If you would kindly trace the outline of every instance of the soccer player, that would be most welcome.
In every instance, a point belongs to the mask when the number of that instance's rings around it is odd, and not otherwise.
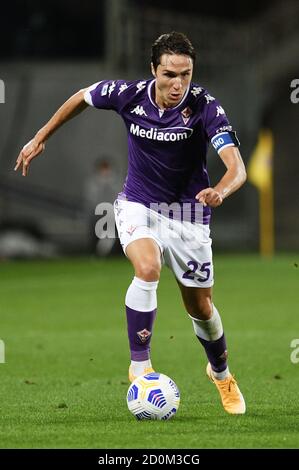
[[[120,240],[124,251],[134,268],[135,275],[128,289],[125,300],[131,360],[128,379],[132,381],[139,375],[153,371],[150,356],[150,344],[157,307],[157,291],[162,263],[168,265],[175,275],[185,307],[193,324],[195,334],[205,350],[208,360],[206,372],[219,391],[224,410],[232,414],[245,414],[245,402],[234,377],[230,373],[227,362],[227,348],[220,315],[212,300],[213,270],[211,243],[209,225],[212,208],[216,208],[246,181],[246,171],[238,148],[239,142],[220,103],[202,87],[191,81],[196,55],[192,44],[183,33],[172,32],[161,36],[153,43],[151,68],[154,79],[145,80],[104,80],[79,91],[66,101],[46,124],[22,150],[17,159],[15,170],[22,168],[22,174],[26,176],[32,160],[44,150],[46,141],[60,126],[90,105],[100,109],[115,110],[123,119],[127,128],[129,156],[128,173],[123,189],[115,202],[115,217]],[[223,176],[215,186],[211,187],[207,171],[206,153],[210,141],[218,153],[226,168]]]

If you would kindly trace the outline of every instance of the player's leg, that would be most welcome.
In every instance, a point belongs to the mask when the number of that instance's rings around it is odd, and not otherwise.
[[[149,224],[150,216],[149,210],[141,204],[119,199],[114,203],[115,216],[115,220],[121,244],[124,252],[131,262],[135,271],[135,275],[128,289],[126,296],[126,310],[129,341],[131,356],[131,363],[129,371],[129,378],[131,381],[137,376],[152,370],[150,355],[150,345],[154,320],[156,315],[157,305],[157,289],[160,275],[161,265],[161,255],[163,248],[159,240],[155,235],[152,230],[151,224]]]
[[[150,356],[150,345],[153,327],[157,309],[157,290],[161,268],[161,255],[159,246],[152,238],[142,238],[134,241],[129,244],[126,249],[126,254],[134,267],[135,275],[128,289],[125,300],[129,341],[131,357],[131,363],[129,371],[129,377],[130,381],[142,374],[153,371]]]
[[[208,359],[207,374],[212,381],[218,388],[224,408],[228,413],[235,414],[244,414],[246,409],[244,399],[233,376],[230,373],[227,364],[227,351],[226,342],[221,319],[219,314],[212,301],[212,288],[187,287],[178,282],[186,310],[191,318],[196,336],[204,348]]]
[[[205,350],[214,372],[218,379],[226,378],[229,373],[226,361],[227,356],[225,338],[220,316],[216,308],[212,302],[212,287],[214,282],[213,275],[213,265],[210,232],[209,227],[202,224],[194,224],[184,221],[175,221],[169,228],[170,234],[167,246],[164,253],[166,264],[172,269],[178,282],[186,309],[191,317],[196,335],[203,346]],[[171,236],[171,229],[176,234],[180,234],[180,236]]]
[[[186,309],[191,317],[196,335],[204,348],[208,359],[207,373],[219,391],[224,408],[228,413],[241,414],[245,412],[245,405],[243,397],[234,379],[227,368],[227,355],[225,338],[220,316],[212,301],[213,271],[213,265],[210,232],[209,227],[203,224],[192,224],[188,222],[176,222],[173,226],[176,233],[181,233],[180,237],[170,237],[164,252],[165,263],[171,268],[179,284]]]
[[[229,374],[227,363],[227,351],[226,342],[221,319],[218,311],[212,301],[212,288],[201,288],[184,286],[178,281],[181,292],[183,301],[186,309],[192,321],[195,334],[204,348],[212,369],[214,376],[219,380],[226,378]]]
[[[117,199],[114,204],[115,214],[115,220],[121,244],[126,255],[134,267],[135,275],[128,289],[126,297],[126,309],[129,341],[131,354],[131,363],[128,376],[131,381],[137,376],[152,370],[150,355],[150,345],[155,317],[157,310],[157,290],[161,268],[161,259],[163,251],[163,244],[155,228],[156,224],[151,222],[151,211],[143,205],[138,203]]]

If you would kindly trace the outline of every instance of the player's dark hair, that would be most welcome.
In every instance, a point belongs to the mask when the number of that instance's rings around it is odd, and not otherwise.
[[[161,56],[166,53],[167,54],[177,54],[186,55],[192,58],[194,65],[196,57],[195,50],[191,42],[184,33],[177,32],[173,31],[173,32],[162,35],[156,39],[152,46],[152,50],[151,59],[155,71],[160,63]]]

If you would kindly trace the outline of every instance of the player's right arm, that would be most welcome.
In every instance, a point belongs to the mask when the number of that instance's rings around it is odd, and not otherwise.
[[[43,152],[47,140],[58,128],[88,107],[88,105],[84,98],[85,89],[81,89],[67,100],[56,112],[51,118],[22,149],[16,161],[15,171],[22,167],[22,175],[25,176],[28,174],[29,165],[33,159]]]

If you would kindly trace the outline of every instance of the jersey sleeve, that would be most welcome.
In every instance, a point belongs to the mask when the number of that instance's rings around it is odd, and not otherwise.
[[[219,101],[214,98],[210,94],[206,93],[204,96],[205,102],[203,114],[203,120],[205,131],[209,141],[211,142],[214,148],[218,153],[225,148],[231,146],[239,146],[240,144],[237,137],[235,132],[230,124],[225,112]]]
[[[113,110],[118,112],[122,106],[124,101],[124,97],[123,93],[128,87],[124,80],[103,80],[92,85],[88,87],[85,91],[84,96],[85,102],[91,106],[101,109]]]

